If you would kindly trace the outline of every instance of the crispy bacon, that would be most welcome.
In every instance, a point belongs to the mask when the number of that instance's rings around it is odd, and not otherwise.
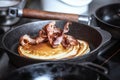
[[[70,44],[69,39],[68,41],[66,37],[68,36],[66,34],[63,38],[62,42],[61,43],[64,48],[69,48],[70,46]]]
[[[47,38],[47,34],[46,34],[45,30],[40,30],[39,33],[38,37]]]
[[[70,45],[77,45],[78,43],[78,42],[73,36],[67,35],[66,39],[68,40]]]
[[[50,45],[54,48],[55,48],[60,44],[64,45],[63,46],[63,47],[68,48],[72,45],[77,45],[78,43],[78,41],[73,37],[69,35],[64,34],[67,33],[69,30],[69,26],[70,22],[67,22],[65,25],[63,30],[55,26],[55,21],[54,21],[48,24],[41,30],[39,32],[38,36],[35,38],[34,39],[30,37],[30,36],[26,34],[21,37],[20,40],[20,44],[24,46],[26,44],[37,44],[41,43],[45,41],[49,41]]]
[[[32,44],[35,44],[35,39],[33,39],[28,35],[27,34],[23,35],[20,39],[20,41],[21,45],[30,44],[28,43]]]
[[[57,31],[61,31],[59,33],[57,33],[59,35],[55,39],[53,43],[53,45],[55,45],[55,47],[62,43],[65,41],[63,40],[65,35],[64,33],[67,33],[69,31],[69,24],[70,24],[70,22],[67,22],[65,25],[63,30],[59,30],[60,28],[56,28],[57,29]],[[66,47],[63,45],[64,47]],[[65,43],[64,43],[65,44]]]
[[[67,22],[64,27],[63,32],[63,33],[67,33],[69,30],[69,24],[71,24],[71,22]]]
[[[74,37],[69,35],[65,35],[61,44],[62,44],[64,48],[68,48],[73,45],[77,45],[78,43],[78,42]]]
[[[38,37],[35,38],[36,44],[38,44],[42,42],[47,41],[47,35],[45,31],[44,30],[40,30],[39,33]]]
[[[61,43],[63,39],[63,35],[59,35],[61,36],[57,36],[53,42],[53,46],[54,48],[58,46],[60,43],[61,45]]]

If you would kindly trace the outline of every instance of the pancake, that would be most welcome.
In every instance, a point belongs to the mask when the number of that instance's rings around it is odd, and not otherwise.
[[[88,43],[82,40],[78,40],[79,44],[72,46],[71,46],[67,49],[62,46],[61,44],[56,48],[52,48],[50,44],[47,42],[42,43],[34,45],[28,44],[24,46],[19,45],[18,50],[18,51],[21,57],[22,56],[30,58],[35,59],[52,60],[56,60],[63,59],[68,59],[78,57],[88,53],[89,51],[90,53],[90,49]]]

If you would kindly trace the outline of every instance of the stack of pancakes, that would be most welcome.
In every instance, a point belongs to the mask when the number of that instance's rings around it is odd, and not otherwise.
[[[31,45],[29,44],[25,46],[19,46],[18,51],[19,52],[21,56],[27,57],[35,59],[40,59],[51,60],[66,59],[74,58],[80,56],[81,56],[88,53],[90,50],[88,43],[82,40],[78,40],[79,42],[79,44],[75,46],[71,46],[70,48],[66,49],[60,44],[57,48],[52,48],[48,42],[35,45]]]

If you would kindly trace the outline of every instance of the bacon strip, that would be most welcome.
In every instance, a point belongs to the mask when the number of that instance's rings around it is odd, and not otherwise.
[[[63,30],[62,30],[59,28],[55,26],[55,21],[52,22],[46,25],[43,29],[39,31],[39,35],[35,38],[34,39],[30,37],[30,36],[26,34],[21,37],[20,40],[20,44],[24,46],[26,44],[37,44],[47,41],[49,41],[50,45],[54,48],[55,48],[60,44],[64,45],[63,46],[63,47],[68,48],[73,45],[77,45],[78,43],[78,41],[73,37],[69,35],[64,34],[67,33],[69,30],[69,26],[70,22],[67,22],[65,25]]]
[[[69,24],[71,24],[71,22],[67,22],[64,27],[63,33],[67,33],[69,30]]]
[[[47,35],[45,31],[44,30],[40,30],[39,33],[38,37],[36,37],[35,42],[36,40],[36,44],[43,43],[41,42],[47,41]]]
[[[20,43],[21,45],[30,44],[35,44],[35,39],[33,39],[28,35],[27,34],[23,35],[20,39]]]
[[[65,25],[63,30],[61,32],[58,27],[58,29],[60,32],[59,31],[58,35],[55,40],[53,44],[54,45],[58,45],[64,42],[63,38],[64,39],[63,37],[66,35],[63,33],[67,33],[69,30],[69,26],[70,22],[67,22]],[[64,44],[63,46],[65,47]]]

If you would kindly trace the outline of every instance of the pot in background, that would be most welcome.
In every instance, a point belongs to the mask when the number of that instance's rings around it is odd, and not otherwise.
[[[20,18],[15,17],[17,18],[13,17],[8,16],[8,8],[10,7],[23,8],[24,8],[25,4],[26,4],[26,0],[0,0],[0,25],[10,25],[14,24],[19,21]]]

